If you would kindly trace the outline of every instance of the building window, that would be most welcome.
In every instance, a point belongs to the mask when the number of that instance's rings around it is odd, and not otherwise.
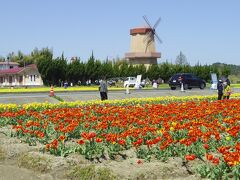
[[[0,77],[0,83],[3,83],[3,77]]]
[[[30,75],[30,79],[31,83],[33,80],[35,83],[36,79],[36,75]]]

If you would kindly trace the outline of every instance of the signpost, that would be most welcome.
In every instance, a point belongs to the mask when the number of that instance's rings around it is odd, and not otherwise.
[[[136,89],[140,89],[141,85],[141,79],[142,75],[137,75],[136,84],[135,82],[135,87]]]
[[[211,89],[216,90],[217,88],[217,84],[218,82],[216,73],[211,73],[211,84],[212,82],[210,90]]]

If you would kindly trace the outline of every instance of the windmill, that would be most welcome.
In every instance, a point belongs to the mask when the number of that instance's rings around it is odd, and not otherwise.
[[[144,14],[143,18],[145,21],[149,29],[147,33],[145,38],[144,39],[144,43],[146,43],[145,53],[147,50],[148,46],[152,43],[154,43],[155,37],[159,43],[162,43],[162,41],[159,37],[155,30],[161,20],[161,18],[159,17],[155,24],[153,25],[155,26],[151,26],[150,22],[149,21],[145,15]]]
[[[131,40],[130,41],[130,52],[126,53],[125,56],[127,60],[128,58],[129,63],[135,65],[144,64],[148,69],[149,65],[153,65],[151,64],[157,64],[157,58],[161,58],[161,54],[158,52],[156,52],[155,44],[155,40],[156,38],[158,42],[162,43],[162,40],[161,40],[156,32],[156,28],[161,20],[161,18],[158,18],[158,19],[154,25],[155,26],[151,26],[146,16],[142,16],[146,23],[148,25],[147,26],[130,29]]]

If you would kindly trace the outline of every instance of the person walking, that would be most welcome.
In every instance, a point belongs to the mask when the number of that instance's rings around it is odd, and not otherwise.
[[[223,85],[224,89],[223,87],[223,99],[229,99],[231,94],[230,84],[229,86],[227,82],[224,82]]]
[[[217,84],[218,96],[218,100],[221,100],[223,96],[223,83],[221,79],[220,78]]]
[[[107,96],[108,89],[106,80],[105,79],[103,80],[100,81],[99,89],[102,102],[103,100],[107,100],[108,98],[108,94]]]

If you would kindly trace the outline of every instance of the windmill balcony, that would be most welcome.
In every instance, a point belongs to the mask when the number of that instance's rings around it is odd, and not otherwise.
[[[155,52],[145,52],[147,53],[139,52],[128,52],[130,53],[125,53],[125,57],[129,59],[138,58],[159,58],[161,57],[161,53]]]

